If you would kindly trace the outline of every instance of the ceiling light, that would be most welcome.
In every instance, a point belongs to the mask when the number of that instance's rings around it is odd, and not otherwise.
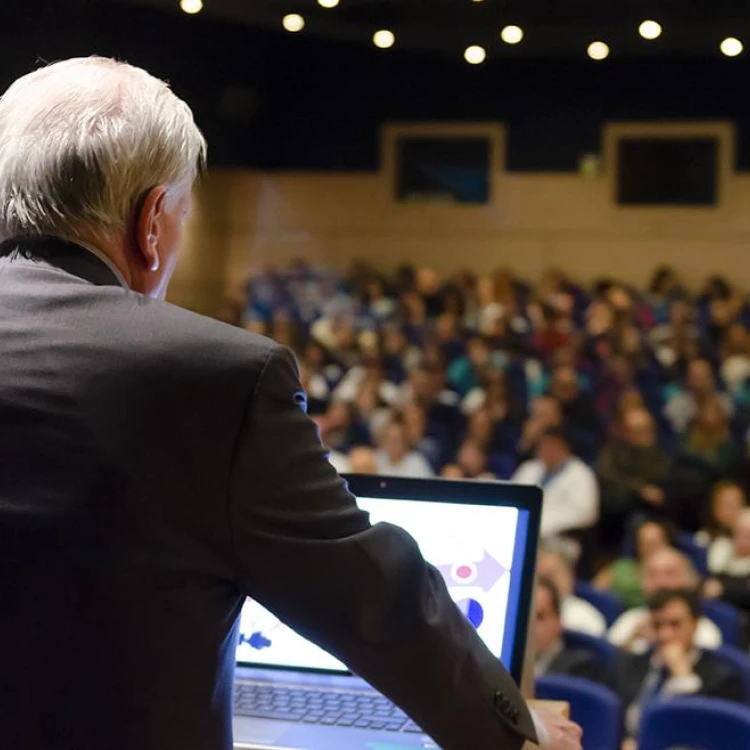
[[[373,36],[373,42],[375,46],[381,49],[387,49],[392,47],[395,43],[395,36],[392,31],[384,29],[375,32]]]
[[[203,8],[203,0],[180,0],[180,7],[182,11],[188,14],[196,14],[200,12]]]
[[[524,37],[524,32],[519,26],[513,25],[508,25],[502,29],[500,36],[501,38],[506,44],[513,45],[520,43]]]
[[[595,41],[590,44],[587,50],[589,57],[598,61],[606,59],[610,53],[610,48],[606,43],[599,41]]]
[[[657,39],[662,33],[662,27],[658,22],[651,20],[644,20],[639,27],[639,33],[644,39],[651,40]]]
[[[721,42],[720,49],[723,54],[729,57],[735,57],[740,55],[744,49],[744,45],[739,39],[732,37],[728,37]]]
[[[318,0],[318,4],[324,8],[328,9],[333,8],[339,5],[340,0]]]
[[[292,33],[296,33],[302,31],[305,26],[305,20],[300,14],[289,14],[283,17],[282,23],[285,30]]]
[[[473,45],[466,48],[464,55],[465,60],[469,63],[475,65],[483,63],[486,58],[486,50],[481,46],[477,45]]]

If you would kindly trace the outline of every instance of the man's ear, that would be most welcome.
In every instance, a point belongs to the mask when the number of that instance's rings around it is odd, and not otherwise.
[[[158,250],[161,221],[165,208],[166,196],[166,188],[162,185],[150,189],[140,203],[135,218],[135,243],[144,267],[148,271],[155,272],[159,270],[161,261]]]

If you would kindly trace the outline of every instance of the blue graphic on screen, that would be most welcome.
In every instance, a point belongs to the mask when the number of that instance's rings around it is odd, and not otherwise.
[[[358,498],[359,507],[369,512],[373,523],[388,522],[402,527],[414,537],[426,559],[432,563],[442,575],[451,596],[460,610],[476,629],[490,650],[508,665],[511,649],[520,588],[517,581],[522,563],[524,534],[517,533],[526,527],[526,513],[515,508],[370,498]],[[283,624],[271,612],[249,598],[242,610],[237,661],[250,664],[346,672],[345,665]]]

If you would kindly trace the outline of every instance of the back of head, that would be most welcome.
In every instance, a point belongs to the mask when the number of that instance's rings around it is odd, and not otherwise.
[[[103,57],[75,58],[44,67],[15,81],[0,100],[0,240],[22,236],[54,235],[74,239],[92,239],[116,236],[126,231],[139,201],[153,186],[164,185],[174,195],[188,191],[205,161],[206,144],[187,105],[171,92],[168,85],[138,68]]]

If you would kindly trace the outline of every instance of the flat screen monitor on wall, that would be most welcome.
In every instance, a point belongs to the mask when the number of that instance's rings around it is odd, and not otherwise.
[[[712,206],[718,203],[719,169],[719,139],[714,137],[665,138],[645,137],[622,137],[617,143],[617,203],[626,206]]]
[[[396,197],[399,202],[442,202],[462,204],[487,204],[490,198],[490,174],[491,144],[489,138],[477,137],[446,137],[410,136],[399,138],[396,144]]]

